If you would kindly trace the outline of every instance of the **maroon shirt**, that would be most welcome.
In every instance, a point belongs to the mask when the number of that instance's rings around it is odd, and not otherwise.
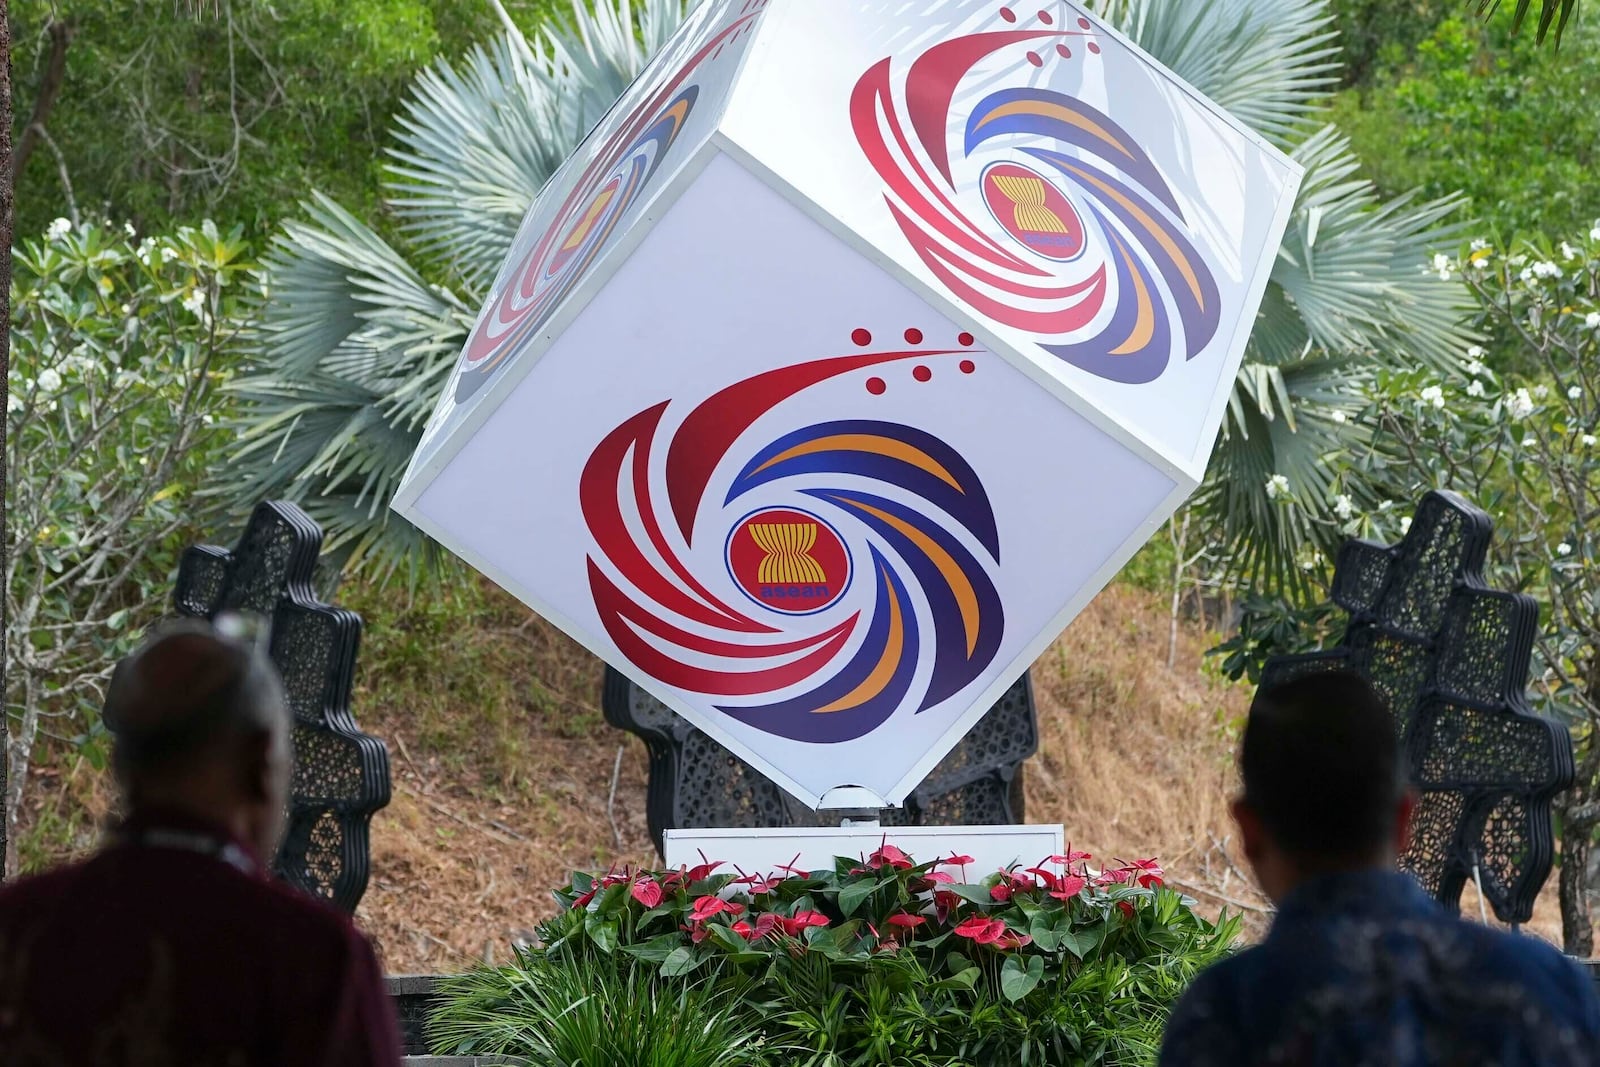
[[[302,1067],[394,1067],[399,1061],[397,1026],[371,946],[344,916],[265,876],[247,848],[223,832],[189,818],[151,814],[132,817],[114,842],[87,861],[0,887],[0,1063],[10,1067]]]

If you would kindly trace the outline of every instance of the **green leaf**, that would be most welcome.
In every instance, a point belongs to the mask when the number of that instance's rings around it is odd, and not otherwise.
[[[946,891],[950,892],[967,901],[988,907],[995,903],[987,886],[966,884],[949,884],[942,887]]]
[[[618,926],[616,922],[597,912],[587,914],[585,925],[585,930],[589,937],[603,953],[611,954],[616,948],[618,943]]]
[[[853,915],[869,897],[886,883],[860,881],[847,884],[839,892],[838,905],[842,914],[847,918]]]
[[[681,946],[669,954],[663,962],[659,974],[665,978],[681,977],[693,972],[704,962],[705,957],[696,954],[692,947]]]
[[[712,922],[706,927],[711,941],[728,952],[740,953],[749,950],[749,944],[740,934],[726,926]]]
[[[1043,975],[1044,959],[1039,956],[1028,956],[1025,964],[1020,956],[1013,955],[1006,959],[1001,972],[1001,992],[1009,1000],[1013,1002],[1020,1000],[1037,987]]]
[[[981,974],[981,970],[975,966],[970,966],[949,977],[934,982],[930,988],[944,990],[953,990],[957,989],[970,990],[974,988],[977,981]]]
[[[635,958],[660,964],[665,961],[675,949],[682,947],[683,936],[680,932],[659,935],[642,944],[626,945],[620,946],[622,951]]]
[[[1034,943],[1042,950],[1046,952],[1055,952],[1060,945],[1060,941],[1053,918],[1047,913],[1039,912],[1034,915],[1028,927],[1028,932]]]
[[[1059,931],[1060,946],[1065,948],[1078,959],[1083,959],[1100,944],[1105,934],[1106,925],[1103,921],[1075,930]]]

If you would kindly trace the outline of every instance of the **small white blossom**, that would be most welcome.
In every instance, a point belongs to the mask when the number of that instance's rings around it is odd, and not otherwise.
[[[1535,276],[1542,278],[1563,278],[1563,272],[1555,263],[1548,261],[1536,261],[1529,268]]]
[[[14,392],[9,392],[7,400],[7,409],[8,413],[14,413],[22,410],[25,405],[21,396]]]
[[[1514,421],[1524,418],[1533,413],[1534,403],[1526,388],[1518,388],[1506,402],[1506,410],[1509,417]]]
[[[1591,312],[1586,314],[1585,319],[1585,326],[1590,329],[1600,330],[1600,312]]]
[[[1592,447],[1596,444],[1596,436],[1592,434],[1585,434],[1581,436],[1580,441],[1583,447],[1587,448]]]
[[[1578,253],[1576,249],[1564,240],[1561,243],[1560,248],[1563,259],[1569,261],[1577,257]]]
[[[1547,398],[1549,394],[1549,387],[1543,384],[1539,384],[1534,387],[1532,391],[1532,395],[1535,400],[1541,401]]]
[[[1536,437],[1529,435],[1522,439],[1521,445],[1526,448],[1531,448],[1537,445]]]
[[[1274,474],[1266,482],[1265,490],[1269,499],[1276,499],[1280,496],[1286,496],[1290,490],[1290,485],[1287,477],[1281,474]]]
[[[47,368],[40,372],[37,381],[38,389],[42,394],[47,395],[58,391],[62,386],[62,380],[60,374],[53,368]]]
[[[1436,272],[1441,281],[1448,281],[1452,279],[1453,263],[1450,257],[1442,253],[1436,253],[1432,261],[1432,270]]]
[[[1580,400],[1583,394],[1581,387],[1573,386],[1568,389],[1567,394],[1568,398],[1572,400]]]
[[[206,298],[204,292],[198,289],[192,289],[182,298],[182,306],[196,316],[201,316],[205,306]]]
[[[130,239],[136,236],[136,232],[131,222],[123,222],[122,230],[126,237]]]
[[[1333,505],[1334,512],[1339,519],[1344,520],[1350,519],[1354,510],[1353,500],[1347,494],[1340,494],[1335,499]]]
[[[49,224],[46,230],[46,238],[52,242],[63,240],[72,230],[72,224],[70,220],[64,217],[58,217]]]
[[[1386,512],[1392,509],[1394,505],[1394,501],[1390,500],[1385,500],[1380,503],[1379,508],[1379,512]]]
[[[1469,346],[1466,350],[1465,354],[1469,360],[1481,360],[1486,353],[1484,348],[1480,345],[1475,344]]]
[[[1470,248],[1473,252],[1486,250],[1489,246],[1488,240],[1481,238],[1474,238],[1470,244]]]
[[[112,292],[114,287],[112,280],[109,276],[101,276],[97,284],[97,288],[101,294],[109,296]]]
[[[1484,375],[1486,371],[1485,365],[1481,361],[1473,360],[1467,363],[1464,368],[1467,374],[1476,377]]]
[[[1336,410],[1331,413],[1331,420],[1337,424],[1344,424],[1348,421],[1348,417],[1344,411]]]
[[[1591,240],[1600,241],[1600,220],[1595,225],[1591,230],[1589,234]]]
[[[1481,397],[1485,395],[1485,388],[1481,380],[1474,378],[1467,387],[1466,392],[1468,396],[1475,397]]]
[[[1566,542],[1561,542],[1556,547],[1556,553],[1560,556],[1566,556],[1571,554],[1572,550],[1572,546]]]
[[[1423,389],[1421,393],[1421,399],[1423,403],[1431,405],[1436,411],[1445,408],[1445,401],[1441,387],[1434,385]]]
[[[1400,522],[1400,531],[1403,536],[1408,533],[1412,524],[1412,516],[1404,516]]]

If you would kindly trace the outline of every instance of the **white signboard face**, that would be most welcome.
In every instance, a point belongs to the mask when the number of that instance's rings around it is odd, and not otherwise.
[[[740,74],[699,44],[729,99],[723,124],[656,180],[650,207],[625,217],[567,283],[558,250],[588,240],[581,190],[612,179],[552,183],[497,288],[395,506],[410,519],[806,802],[851,785],[897,804],[1190,492],[1199,475],[1187,452],[1208,450],[1298,175],[1290,164],[1232,127],[1108,34],[1057,29],[1073,9],[1018,29],[1019,15],[957,2],[922,5],[770,0]],[[983,152],[955,104],[1030,85],[1067,52],[1105,59],[1101,79],[1129,78],[1128,100],[1167,114],[1117,116],[1165,138],[1143,151],[1113,119],[1079,98],[1022,101],[985,121],[1007,126]],[[1200,194],[1237,177],[1211,150],[1220,143],[1277,184],[1227,191],[1219,208]],[[726,3],[702,10],[686,34],[711,41],[760,4]],[[654,67],[643,77],[663,107],[695,86]],[[1061,142],[1042,157],[1024,126],[1045,106]],[[919,184],[953,183],[918,200],[885,166],[880,139]],[[909,78],[910,112],[889,123],[883,78]],[[1002,314],[1004,270],[1029,279],[1016,315]],[[1097,294],[1094,313],[1064,311],[1064,289]],[[593,138],[580,155],[591,174],[615,171]],[[928,54],[941,81],[907,75]],[[1101,133],[1129,150],[1110,161]],[[672,71],[684,65],[682,41],[669,48]]]

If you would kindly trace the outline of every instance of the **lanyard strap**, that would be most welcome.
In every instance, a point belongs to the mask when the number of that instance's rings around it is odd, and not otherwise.
[[[204,855],[218,860],[246,874],[256,874],[256,864],[247,852],[234,843],[210,835],[163,828],[151,828],[121,835],[122,840],[136,847],[174,849]]]

